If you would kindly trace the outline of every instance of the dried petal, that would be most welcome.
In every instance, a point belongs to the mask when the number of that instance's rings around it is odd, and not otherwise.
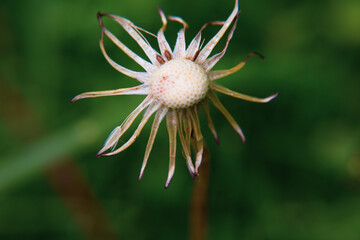
[[[277,97],[278,93],[272,95],[266,98],[258,98],[250,96],[233,91],[218,84],[214,83],[212,83],[211,88],[214,90],[230,96],[238,98],[244,100],[259,103],[266,103]]]
[[[145,125],[153,113],[157,111],[159,109],[160,105],[161,104],[156,102],[152,104],[151,104],[146,111],[142,119],[134,133],[128,141],[115,151],[105,154],[103,155],[108,156],[114,155],[118,153],[119,153],[129,147],[136,139],[139,135]]]
[[[99,16],[100,27],[101,25],[102,30],[111,40],[113,42],[125,53],[131,58],[134,60],[148,72],[154,72],[156,69],[156,67],[147,61],[146,61],[132,51],[126,46],[117,38],[106,28],[104,26],[101,18]]]
[[[219,145],[220,143],[216,130],[211,117],[210,115],[209,104],[208,106],[208,101],[207,99],[203,101],[202,100],[202,104],[205,115],[208,125],[208,126],[212,133],[217,144]]]
[[[197,106],[192,107],[194,108],[190,108],[190,111],[189,111],[192,122],[193,127],[194,131],[195,145],[194,143],[196,154],[195,169],[195,173],[197,176],[198,172],[198,168],[200,167],[202,161],[203,153],[203,147],[204,149],[203,142],[203,137],[201,132],[200,125],[198,117],[198,111]]]
[[[200,52],[198,57],[196,60],[197,63],[202,64],[207,58],[210,54],[213,49],[222,37],[232,22],[233,22],[237,15],[239,11],[238,6],[238,0],[235,1],[235,6],[232,12],[222,27],[219,31],[205,46]]]
[[[251,56],[255,55],[260,57],[260,58],[264,59],[264,58],[261,54],[254,52],[252,52],[241,62],[239,64],[232,68],[227,70],[223,70],[213,71],[209,72],[208,77],[210,81],[213,81],[224,77],[234,73],[241,69],[244,66]]]
[[[165,188],[168,188],[169,185],[174,173],[175,169],[176,148],[176,138],[177,122],[177,118],[176,113],[174,110],[170,110],[167,114],[167,126],[169,137],[169,154],[170,158],[169,163],[169,170],[167,179],[165,184]]]
[[[166,51],[171,54],[171,48],[165,37],[164,32],[166,28],[167,24],[167,21],[165,15],[161,9],[159,8],[158,7],[159,14],[160,14],[163,25],[159,31],[157,37],[158,37],[158,41],[159,47],[163,57],[166,57],[165,51],[166,53]]]
[[[119,139],[126,131],[131,125],[136,118],[140,113],[141,112],[153,102],[153,100],[150,96],[146,97],[142,103],[131,113],[119,127],[120,132],[116,135]],[[105,144],[103,148],[97,153],[97,157],[101,155],[110,148],[114,146],[108,146],[108,144]]]
[[[179,31],[174,49],[174,56],[178,58],[183,58],[185,57],[186,49],[185,35],[185,31],[188,27],[187,23],[181,18],[179,17],[173,16],[169,16],[168,18],[169,20],[178,22],[182,24],[183,26],[183,28]]]
[[[221,103],[214,92],[211,90],[209,90],[208,95],[208,96],[210,100],[214,105],[226,118],[232,126],[237,133],[241,136],[243,142],[245,142],[245,137],[241,129],[234,119],[226,109]]]
[[[151,130],[150,136],[147,144],[144,158],[140,172],[140,174],[138,180],[139,180],[139,182],[142,177],[148,160],[157,132],[160,124],[164,117],[167,112],[167,108],[160,108],[156,114],[153,123]]]
[[[88,92],[75,96],[70,102],[72,103],[81,99],[88,98],[101,97],[105,96],[124,95],[145,95],[149,94],[149,86],[147,85],[141,85],[139,86],[138,86],[130,88],[123,88],[114,90],[100,91]]]
[[[178,131],[180,139],[183,149],[184,154],[186,159],[187,165],[187,166],[192,177],[194,177],[195,171],[195,170],[194,166],[192,162],[190,149],[187,146],[187,144],[184,136],[181,119],[183,119],[184,112],[181,110],[179,111],[178,112]]]
[[[215,65],[224,55],[228,47],[230,40],[231,40],[237,24],[237,20],[239,15],[239,12],[235,19],[233,26],[230,31],[228,35],[226,43],[224,48],[220,53],[216,54],[210,58],[205,61],[202,66],[203,66],[204,70],[205,71],[207,72],[211,70]]]
[[[111,18],[120,24],[138,44],[143,50],[150,60],[154,65],[158,65],[156,59],[156,55],[158,54],[150,45],[145,39],[144,36],[141,35],[138,30],[140,28],[136,26],[130,21],[122,17],[110,14],[103,14],[99,13],[97,18],[101,18],[102,16],[106,16]]]

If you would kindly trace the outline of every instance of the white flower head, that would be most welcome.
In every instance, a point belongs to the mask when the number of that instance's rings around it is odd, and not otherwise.
[[[232,74],[241,69],[252,55],[257,55],[263,58],[260,54],[254,52],[249,54],[246,58],[233,68],[226,70],[210,71],[223,56],[233,35],[239,14],[238,0],[236,0],[234,9],[226,21],[220,21],[210,22],[204,25],[187,47],[185,40],[185,32],[188,27],[187,23],[179,17],[171,16],[166,17],[161,8],[159,11],[163,25],[158,32],[156,37],[159,45],[160,52],[153,49],[141,32],[148,32],[136,26],[130,21],[125,18],[111,14],[98,13],[98,18],[101,28],[100,48],[107,61],[118,71],[141,82],[136,87],[105,91],[89,92],[81,94],[73,98],[72,102],[85,98],[119,95],[146,95],[145,99],[126,119],[122,124],[114,129],[106,141],[102,149],[98,152],[98,156],[108,156],[117,154],[129,147],[136,139],[151,116],[155,114],[139,178],[141,179],[161,121],[166,117],[167,127],[169,135],[170,151],[169,171],[165,186],[168,187],[175,170],[176,142],[178,133],[191,177],[196,176],[203,157],[204,143],[199,121],[198,113],[201,106],[204,111],[208,125],[217,143],[219,142],[215,128],[209,112],[208,100],[221,112],[245,142],[245,137],[240,127],[219,100],[215,93],[215,91],[241,99],[254,102],[265,103],[275,98],[277,94],[262,99],[238,93],[217,84],[216,80]],[[135,40],[145,53],[149,61],[142,58],[128,48],[103,25],[102,17],[108,17],[120,24],[127,33]],[[140,72],[130,70],[118,64],[108,56],[103,44],[104,34],[125,53],[142,67],[146,71]],[[183,25],[178,34],[174,49],[171,48],[164,35],[168,20],[178,22]],[[143,110],[144,114],[141,121],[131,138],[121,146],[116,148],[119,139],[124,134]],[[222,26],[214,37],[202,47],[201,40],[202,32],[207,25],[217,25]],[[221,52],[209,57],[213,49],[231,25],[224,48]],[[195,154],[195,166],[193,162],[191,152],[191,143],[192,141]]]

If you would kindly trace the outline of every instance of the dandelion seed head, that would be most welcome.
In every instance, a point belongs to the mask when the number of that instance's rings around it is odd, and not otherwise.
[[[187,108],[196,104],[203,99],[204,99],[209,88],[209,81],[207,75],[201,66],[187,59],[173,59],[160,66],[158,70],[153,73],[150,84],[151,88],[151,94],[165,106],[169,108]]]
[[[112,90],[83,93],[73,98],[71,102],[86,98],[120,95],[146,95],[145,99],[138,106],[110,135],[96,156],[108,156],[117,154],[128,148],[137,138],[151,116],[155,114],[139,177],[139,181],[142,177],[161,122],[166,118],[166,124],[169,136],[169,169],[165,187],[168,187],[175,171],[175,164],[177,140],[179,137],[191,177],[197,175],[202,161],[204,149],[204,141],[200,126],[199,115],[199,107],[203,108],[207,123],[218,144],[219,140],[209,110],[208,102],[212,103],[224,116],[244,142],[245,136],[236,121],[222,104],[214,92],[219,92],[243,100],[260,103],[265,103],[275,98],[277,94],[264,98],[253,97],[233,91],[214,82],[236,72],[244,66],[251,56],[256,55],[263,58],[260,54],[254,52],[249,54],[246,58],[229,70],[211,70],[224,55],[235,30],[239,14],[238,0],[235,0],[235,6],[226,21],[219,21],[206,23],[186,47],[185,32],[188,28],[187,23],[179,17],[172,16],[166,17],[163,11],[159,9],[162,25],[156,36],[159,46],[159,51],[153,48],[141,32],[149,33],[125,18],[111,14],[98,13],[98,19],[101,27],[100,48],[106,60],[118,71],[130,77],[138,80],[141,84],[135,87]],[[150,62],[142,58],[130,49],[105,27],[102,21],[103,16],[110,18],[119,24],[138,44],[145,53]],[[145,71],[138,72],[128,69],[117,63],[110,57],[105,48],[104,43],[105,36],[109,39],[132,59],[138,63]],[[173,50],[167,41],[164,34],[167,24],[167,20],[180,22],[184,26],[180,30]],[[118,148],[117,145],[124,134],[130,127],[141,112],[144,112],[141,121],[131,137]],[[207,25],[216,25],[221,26],[218,32],[203,46],[202,41],[202,32]],[[213,49],[228,30],[226,43],[222,51],[211,56]],[[191,147],[193,148],[194,155],[193,157]]]

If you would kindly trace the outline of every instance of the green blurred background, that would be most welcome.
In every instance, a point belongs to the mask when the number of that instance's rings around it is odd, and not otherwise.
[[[226,19],[232,10],[234,1],[190,0],[175,1],[165,0],[110,0],[95,1],[77,0],[27,0],[20,1],[2,0],[0,4],[0,160],[0,239],[187,239],[189,232],[189,208],[193,182],[187,171],[185,161],[178,149],[176,173],[168,190],[163,189],[168,167],[168,139],[165,124],[161,126],[142,181],[137,180],[151,124],[147,125],[138,139],[129,149],[116,156],[97,159],[95,155],[112,129],[121,123],[143,98],[138,96],[122,96],[84,100],[71,105],[69,101],[74,95],[88,91],[134,86],[138,83],[112,69],[101,54],[98,43],[100,31],[96,17],[97,11],[117,14],[156,34],[162,23],[155,7],[159,6],[168,14],[180,16],[191,26],[186,36],[188,44],[205,22]],[[360,239],[360,86],[360,2],[355,0],[335,1],[312,1],[258,0],[254,1],[240,1],[241,13],[237,28],[226,55],[215,68],[222,69],[233,67],[253,51],[261,52],[266,58],[265,62],[254,56],[241,71],[218,82],[236,91],[263,98],[279,91],[279,97],[267,104],[250,103],[219,94],[220,99],[243,128],[247,140],[244,145],[226,120],[216,109],[210,107],[221,142],[220,146],[216,145],[201,113],[202,130],[211,152],[210,184],[209,188],[208,239],[262,239],[277,240]],[[107,51],[121,64],[134,69],[140,69],[107,40]],[[130,47],[137,46],[120,28],[106,21],[109,27]],[[180,24],[170,23],[166,35],[173,46]],[[207,40],[217,31],[217,26],[208,28],[204,35]],[[225,44],[221,40],[217,52]]]

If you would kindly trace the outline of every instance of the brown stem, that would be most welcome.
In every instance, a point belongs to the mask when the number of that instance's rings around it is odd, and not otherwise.
[[[60,163],[46,170],[46,175],[53,188],[69,209],[82,232],[86,237],[86,239],[97,240],[114,240],[116,239],[111,228],[111,225],[106,217],[100,204],[77,165],[69,157],[68,159],[64,158]]]
[[[191,199],[190,214],[190,240],[202,240],[206,238],[207,231],[208,225],[207,217],[208,213],[208,191],[210,171],[210,155],[207,147],[204,142],[204,148],[202,164],[199,171],[199,176],[195,178],[193,190]]]

